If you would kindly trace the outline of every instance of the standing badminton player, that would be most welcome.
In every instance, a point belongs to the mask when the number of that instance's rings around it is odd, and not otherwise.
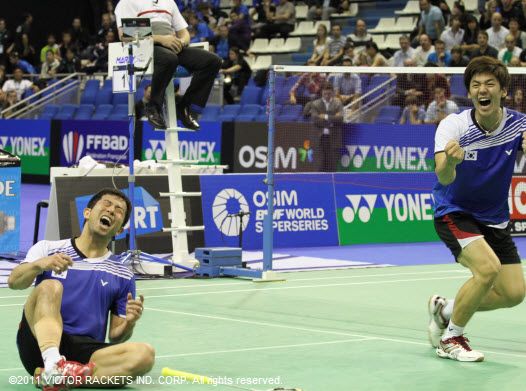
[[[452,252],[457,262],[470,270],[473,276],[460,288],[454,300],[435,295],[430,298],[428,308],[430,317],[429,338],[439,357],[462,361],[484,361],[484,353],[471,349],[468,339],[464,335],[464,329],[475,312],[515,306],[524,301],[525,285],[520,258],[509,231],[508,195],[517,151],[526,147],[523,134],[526,129],[526,117],[522,114],[502,107],[501,102],[506,97],[510,79],[506,66],[494,58],[484,56],[473,59],[464,70],[464,83],[475,108],[447,116],[438,126],[435,137],[435,170],[438,180],[433,192],[435,200],[435,228],[440,238]]]
[[[131,212],[130,200],[121,192],[113,189],[103,189],[93,196],[83,212],[85,221],[80,237],[57,241],[40,241],[30,249],[25,260],[13,270],[7,281],[11,289],[24,289],[29,287],[36,278],[35,287],[25,303],[17,338],[17,344],[21,360],[25,368],[35,379],[44,390],[54,391],[67,389],[72,386],[89,385],[88,379],[99,387],[121,385],[132,381],[134,377],[147,373],[153,366],[155,357],[153,348],[149,344],[125,342],[132,334],[135,325],[143,311],[143,297],[135,299],[135,280],[132,272],[117,259],[108,249],[111,238],[122,232]],[[108,321],[109,314],[109,343],[105,343]]]

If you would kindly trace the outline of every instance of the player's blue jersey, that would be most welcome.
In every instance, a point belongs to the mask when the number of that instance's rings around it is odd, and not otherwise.
[[[435,204],[435,217],[440,217],[452,212],[464,212],[470,214],[476,219],[489,225],[505,225],[509,218],[508,195],[516,158],[517,151],[521,149],[522,137],[522,132],[526,131],[526,115],[503,108],[503,120],[496,130],[489,134],[479,127],[474,117],[475,110],[466,110],[458,114],[451,114],[439,123],[435,137],[435,153],[443,151],[447,143],[451,140],[457,140],[465,152],[464,160],[456,166],[456,178],[451,184],[444,186],[437,182],[433,192]]]
[[[65,332],[72,335],[88,336],[100,341],[105,341],[109,312],[125,318],[126,312],[127,295],[129,291],[135,298],[135,280],[132,271],[126,266],[119,262],[119,257],[109,252],[101,258],[91,259],[85,257],[76,247],[71,239],[57,241],[40,241],[29,250],[26,259],[22,262],[32,262],[44,257],[60,252],[66,254],[72,258],[74,264],[61,274],[49,271],[44,272],[36,277],[35,286],[47,279],[55,279],[61,282],[63,286],[61,313]]]

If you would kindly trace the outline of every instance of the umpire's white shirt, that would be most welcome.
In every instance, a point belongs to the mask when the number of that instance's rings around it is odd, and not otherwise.
[[[116,21],[118,27],[122,26],[121,18],[149,18],[153,22],[159,22],[168,24],[176,31],[182,30],[188,27],[188,25],[182,16],[176,4],[173,0],[120,0],[115,9]]]

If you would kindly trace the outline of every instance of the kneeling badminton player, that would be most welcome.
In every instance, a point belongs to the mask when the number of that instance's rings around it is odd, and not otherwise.
[[[103,189],[92,197],[83,212],[84,223],[80,237],[57,241],[40,241],[29,250],[26,259],[12,271],[7,282],[11,289],[24,289],[36,283],[25,304],[17,336],[17,345],[21,361],[38,386],[47,391],[59,391],[92,383],[99,387],[113,387],[131,382],[134,378],[150,371],[154,364],[155,356],[154,349],[146,343],[127,342],[143,312],[143,295],[136,299],[134,274],[107,249],[112,237],[121,233],[131,214],[131,203],[125,194],[115,189]],[[105,342],[107,328],[109,341]]]

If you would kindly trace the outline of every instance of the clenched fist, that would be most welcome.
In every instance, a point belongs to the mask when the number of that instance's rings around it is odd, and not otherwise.
[[[450,141],[449,141],[445,147],[444,151],[446,155],[448,163],[452,163],[452,164],[456,165],[462,162],[464,158],[464,149],[459,145],[458,141],[454,140]]]

